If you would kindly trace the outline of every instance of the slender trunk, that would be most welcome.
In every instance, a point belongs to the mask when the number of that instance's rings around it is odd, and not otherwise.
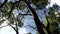
[[[45,9],[47,8],[44,8],[44,12],[47,22],[47,24],[46,31],[49,33],[47,34],[51,34],[50,29],[49,31],[50,23],[47,16],[46,15],[46,10]]]
[[[16,23],[16,34],[19,34],[18,27],[17,21]]]
[[[30,4],[25,1],[25,3],[26,3],[28,7],[31,11],[33,15],[35,23],[37,27],[37,29],[40,34],[45,34],[44,29],[43,31],[43,27],[45,27],[39,19],[36,13],[30,5]]]
[[[14,27],[11,25],[10,25],[14,30],[16,33],[17,34],[19,34],[17,25],[16,23],[16,27]]]
[[[17,32],[16,30],[16,34],[19,34],[18,30]]]

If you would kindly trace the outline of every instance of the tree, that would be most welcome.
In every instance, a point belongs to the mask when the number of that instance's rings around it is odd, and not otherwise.
[[[0,22],[5,21],[7,19],[9,22],[8,25],[11,26],[15,30],[16,34],[19,34],[19,32],[18,32],[18,27],[22,27],[23,26],[23,24],[21,21],[18,17],[20,16],[17,16],[17,18],[14,17],[15,14],[10,15],[10,14],[12,10],[16,9],[14,8],[18,2],[19,3],[20,1],[17,1],[14,3],[13,2],[8,2],[8,3],[7,2],[8,0],[5,0],[3,4],[1,4],[1,6],[0,6],[0,12],[3,13],[1,15],[2,16],[2,20]],[[10,10],[9,12],[8,10]],[[3,19],[5,17],[5,19]],[[13,25],[15,25],[15,27]],[[14,23],[16,23],[14,24]],[[13,6],[14,6],[14,7]],[[0,23],[1,24],[1,23]]]
[[[57,28],[58,29],[57,27],[58,25],[58,21],[59,19],[57,18],[60,18],[56,16],[57,13],[55,12],[58,12],[59,7],[58,9],[59,6],[56,4],[54,4],[53,7],[49,7],[49,10],[47,18],[48,16],[48,20],[50,24],[49,29],[52,34],[57,34],[58,32]]]
[[[39,33],[44,34],[45,34],[43,30],[43,26],[45,29],[45,27],[39,19],[35,11],[30,5],[30,1],[28,0],[23,0],[26,4],[27,6],[30,10],[34,17],[35,23],[37,27]],[[15,4],[19,4],[20,0],[18,2],[17,0],[14,4],[13,2],[11,8],[10,6],[10,11],[9,12],[7,11],[6,10],[6,14],[4,11],[3,12],[1,8],[1,11],[4,13],[5,13],[5,14],[2,15],[5,15],[6,18],[7,16],[9,21],[12,20],[13,20],[11,16],[13,16],[11,14],[13,9],[14,9]],[[37,6],[39,6],[40,3],[44,9],[45,5],[46,7],[47,2],[47,0],[46,1],[42,0],[44,1],[40,0],[41,1],[43,2],[39,3],[40,2],[36,0],[34,0],[34,4],[35,2]],[[3,4],[1,4],[0,8],[4,7],[4,4],[5,6],[8,0],[5,0]],[[17,24],[16,22],[16,26],[17,28]],[[44,4],[45,2],[46,4]],[[32,1],[33,0],[31,0],[31,1]],[[37,4],[36,2],[37,1]],[[41,8],[41,7],[40,6],[40,8]],[[14,19],[15,19],[15,18],[14,17]],[[40,23],[39,24],[39,22],[40,22]],[[11,26],[11,25],[10,24],[10,26]],[[13,29],[14,29],[14,28],[13,27]],[[40,32],[40,30],[41,30],[41,31]]]
[[[46,34],[46,32],[47,32],[47,34],[52,34],[52,30],[53,29],[52,26],[51,26],[52,24],[56,24],[57,21],[57,17],[55,16],[55,14],[54,14],[54,9],[56,9],[56,7],[59,7],[55,5],[55,6],[53,6],[54,8],[49,8],[49,13],[48,13],[49,16],[46,15],[46,10],[45,9],[46,9],[46,7],[49,2],[48,2],[48,0],[19,0],[18,2],[17,0],[15,2],[12,2],[10,1],[10,2],[7,2],[8,0],[6,0],[0,5],[0,12],[3,20],[0,22],[5,21],[7,19],[9,22],[8,25],[11,26],[16,31],[16,34],[19,34],[19,32],[18,32],[18,27],[22,27],[23,24],[21,20],[22,20],[22,18],[24,18],[25,15],[32,15],[34,17],[34,20],[37,28],[37,31],[39,32],[39,34]],[[35,12],[35,9],[30,5],[31,4],[35,5],[38,9],[44,9],[44,14],[47,22],[47,25],[45,26],[38,17],[37,13]],[[22,10],[23,11],[24,8],[27,8],[27,10],[25,14],[19,13],[20,10]],[[16,10],[16,9],[19,10],[15,12],[19,14],[17,16],[14,14],[14,10]],[[11,25],[15,25],[15,27]],[[55,28],[54,26],[57,26],[55,25],[53,26]],[[23,17],[21,18],[21,16]],[[5,19],[3,19],[5,17]],[[28,14],[29,11],[29,14]],[[21,3],[23,3],[21,4]],[[31,13],[33,13],[31,14]],[[45,31],[47,31],[45,32]],[[21,18],[21,19],[20,18]],[[56,19],[55,19],[56,18]],[[51,29],[50,29],[51,28]]]

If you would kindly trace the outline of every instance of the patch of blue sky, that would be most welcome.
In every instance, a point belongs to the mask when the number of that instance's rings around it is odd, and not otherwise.
[[[8,26],[6,27],[5,27],[0,30],[0,34],[16,34],[14,30],[9,26]],[[27,32],[32,32],[32,34],[36,34],[36,30],[31,31],[33,30],[29,27],[28,28],[22,27],[21,29],[20,27],[19,33],[22,34],[27,34]],[[34,26],[35,28],[36,24],[35,26],[34,21],[33,19],[28,19],[27,16],[24,20],[25,25],[28,25],[29,22],[29,25]],[[50,6],[51,6],[55,3],[57,3],[60,7],[60,0],[51,0]],[[37,10],[39,11],[35,11],[39,14],[37,15],[43,15],[43,10],[41,13],[40,11],[42,10]],[[28,16],[29,18],[31,17],[29,16]],[[35,8],[34,6],[33,8]]]

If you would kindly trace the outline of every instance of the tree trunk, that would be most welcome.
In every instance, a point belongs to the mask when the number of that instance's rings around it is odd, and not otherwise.
[[[19,33],[16,29],[16,34],[20,34]]]
[[[50,23],[47,16],[46,15],[46,8],[44,8],[44,12],[47,22],[47,24],[46,31],[49,33],[47,34],[51,34],[50,30],[49,32]]]
[[[16,33],[17,34],[19,34],[18,28],[16,23],[16,27],[14,27],[11,25],[10,25],[14,30]]]
[[[28,7],[31,11],[33,15],[34,19],[37,29],[40,34],[45,34],[44,29],[43,31],[43,27],[45,27],[39,19],[36,13],[30,5],[30,4],[25,1],[25,3],[26,3]]]
[[[18,23],[16,21],[16,34],[19,34],[18,27]]]

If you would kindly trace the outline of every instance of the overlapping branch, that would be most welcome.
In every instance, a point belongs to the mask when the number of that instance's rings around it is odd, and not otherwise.
[[[37,27],[38,32],[41,34],[45,34],[44,30],[42,29],[45,27],[39,19],[36,13],[33,8],[32,8],[28,2],[24,1],[26,4],[28,8],[31,12],[33,15],[35,23]]]
[[[49,33],[47,34],[51,34],[50,30],[49,32],[50,23],[47,16],[46,15],[46,9],[45,11],[46,7],[44,10],[44,14],[46,18],[47,22],[46,31]]]
[[[18,3],[20,3],[20,1],[16,1],[15,4],[14,2],[11,8],[11,9],[8,14],[8,19],[10,17],[15,5]]]
[[[6,4],[8,0],[6,0],[0,5],[0,9],[1,8]]]

